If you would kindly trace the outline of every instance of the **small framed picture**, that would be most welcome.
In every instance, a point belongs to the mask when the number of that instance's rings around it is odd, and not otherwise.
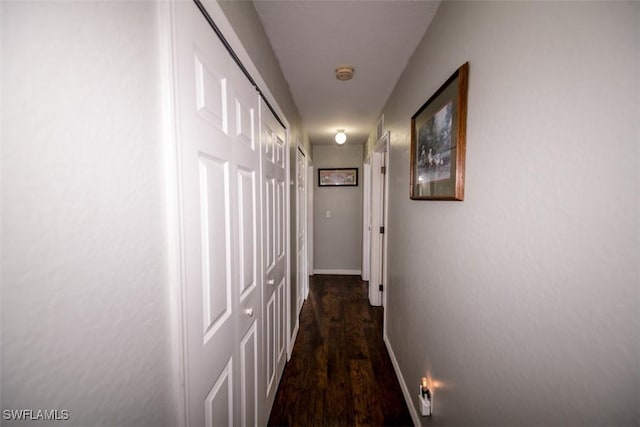
[[[358,168],[335,168],[333,169],[318,169],[318,184],[320,187],[327,186],[358,186]]]
[[[410,198],[414,200],[451,200],[460,201],[464,200],[467,102],[469,62],[460,67],[411,118]]]

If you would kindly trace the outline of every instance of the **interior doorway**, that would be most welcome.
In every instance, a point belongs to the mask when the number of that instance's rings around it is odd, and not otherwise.
[[[361,276],[363,281],[370,281],[371,234],[371,159],[371,155],[366,158],[363,164],[363,210],[362,233],[362,269]]]
[[[314,180],[314,168],[313,163],[310,157],[308,157],[307,170],[307,240],[306,244],[307,252],[307,276],[314,276],[314,188],[313,184]],[[307,280],[305,292],[305,300],[308,296],[309,290],[309,281]]]
[[[363,238],[363,254],[368,248],[369,254],[369,299],[372,306],[385,306],[387,259],[386,241],[387,225],[388,183],[388,156],[390,135],[388,130],[378,141],[370,157],[370,171],[369,175],[370,187],[368,209],[365,208],[363,222],[368,222],[367,238]]]
[[[296,201],[297,205],[296,210],[297,250],[297,269],[298,275],[297,279],[296,308],[296,314],[299,314],[307,294],[309,286],[308,279],[309,276],[308,271],[308,202],[307,198],[308,190],[308,175],[307,171],[308,157],[303,147],[298,143],[297,155],[296,178],[296,184],[297,194]]]

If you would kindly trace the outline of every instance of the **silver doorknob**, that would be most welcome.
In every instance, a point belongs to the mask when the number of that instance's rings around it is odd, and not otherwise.
[[[249,307],[249,308],[245,310],[246,314],[250,317],[253,317],[254,313],[254,311],[253,307]]]
[[[273,279],[269,279],[267,282],[268,284],[273,286],[275,284],[275,280]]]

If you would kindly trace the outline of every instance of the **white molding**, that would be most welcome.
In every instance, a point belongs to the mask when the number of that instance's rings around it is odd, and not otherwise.
[[[382,174],[381,169],[385,160],[385,152],[381,151],[374,151],[371,160],[371,181],[370,218],[371,216],[370,263],[369,288],[368,293],[369,301],[372,306],[383,306],[382,300],[384,292],[379,291],[379,284],[385,285],[384,268],[384,244],[387,239],[387,235],[379,233],[379,229],[385,226],[384,219],[384,195],[386,194],[385,183],[385,178],[386,174]]]
[[[296,322],[295,327],[291,335],[291,339],[287,345],[287,362],[291,359],[291,355],[293,350],[299,329],[299,316]]]
[[[308,183],[307,190],[307,227],[308,225],[307,234],[307,275],[312,277],[314,268],[314,196],[314,183],[315,169],[311,157],[308,157],[308,161],[307,170],[308,174],[307,179]],[[307,288],[307,294],[305,295],[305,299],[308,297],[310,284],[308,280],[309,285]]]
[[[186,284],[184,265],[182,214],[180,207],[181,194],[179,176],[179,164],[177,122],[177,102],[175,74],[175,46],[174,41],[175,27],[173,3],[161,3],[157,3],[157,20],[160,31],[158,35],[161,77],[162,84],[160,90],[163,125],[164,164],[165,170],[165,201],[167,220],[166,224],[168,253],[167,253],[170,321],[169,322],[171,352],[170,357],[172,390],[171,399],[175,406],[172,415],[177,426],[182,427],[188,425],[187,397],[187,384],[185,348],[186,336],[185,328],[186,322],[184,307]]]
[[[357,270],[337,269],[314,269],[314,274],[338,275],[361,275],[361,270]]]
[[[383,225],[387,233],[383,242],[383,283],[385,287],[382,297],[382,306],[386,308],[387,302],[387,298],[389,287],[388,259],[389,259],[388,251],[389,231],[389,199],[390,189],[389,185],[390,175],[390,131],[386,131],[381,139],[384,145],[384,156],[385,170],[384,183],[385,193],[384,198],[385,202],[383,207],[384,211],[384,223]],[[382,322],[386,322],[386,314]]]
[[[285,317],[287,324],[286,330],[287,332],[287,341],[285,345],[286,349],[286,361],[290,360],[292,350],[295,343],[295,338],[292,333],[298,330],[299,318],[297,315],[293,331],[291,327],[291,307],[292,303],[291,298],[292,283],[291,278],[291,259],[292,255],[291,240],[291,178],[290,170],[291,154],[291,132],[288,125],[285,130],[286,138],[285,163],[285,224],[286,232],[285,230],[286,264],[285,293],[286,305],[286,312]],[[296,237],[296,248],[297,246],[297,235]],[[295,256],[297,260],[297,252]],[[297,305],[297,301],[294,303]]]
[[[370,281],[371,243],[371,226],[370,222],[371,200],[371,156],[367,156],[367,158],[363,164],[363,188],[362,231],[362,281]]]
[[[300,152],[304,158],[304,200],[301,201],[299,191],[300,183],[299,179],[301,172],[299,168],[298,151],[296,151],[295,166],[295,175],[296,211],[295,218],[296,216],[295,256],[297,267],[298,276],[296,282],[297,288],[301,293],[296,293],[297,300],[296,303],[296,311],[298,319],[307,294],[309,285],[308,264],[308,211],[307,213],[308,205],[308,191],[307,164],[309,157],[304,147],[298,138],[296,141],[296,147]],[[298,237],[301,231],[301,225],[304,225],[304,239],[305,245],[303,251],[303,264],[300,266],[300,259],[299,255],[300,251],[299,241]],[[301,216],[300,207],[304,208],[305,215]],[[301,276],[302,278],[302,283],[298,283]],[[299,319],[295,322],[299,324]]]
[[[421,426],[420,418],[414,405],[408,388],[403,376],[399,365],[394,352],[387,335],[385,330],[385,332],[383,335],[383,339],[394,368],[395,373],[401,388],[406,403],[410,413],[412,419],[415,426]]]

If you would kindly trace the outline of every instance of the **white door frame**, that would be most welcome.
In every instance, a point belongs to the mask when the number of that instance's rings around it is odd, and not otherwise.
[[[385,291],[383,292],[382,305],[386,308],[388,279],[388,227],[389,197],[389,186],[390,152],[390,131],[387,131],[379,140],[376,146],[376,151],[383,153],[385,169],[385,172],[383,180],[384,190],[384,205],[383,203],[384,220],[383,225],[385,229],[385,236],[382,249],[383,251],[383,283],[385,287]]]
[[[163,142],[165,154],[165,171],[167,226],[168,256],[169,306],[171,311],[170,324],[172,381],[180,386],[174,388],[171,401],[175,403],[175,421],[178,427],[186,427],[188,415],[185,383],[186,373],[184,345],[186,334],[184,327],[184,311],[183,294],[185,287],[184,257],[182,244],[183,234],[181,229],[182,213],[180,207],[181,194],[178,169],[177,98],[174,76],[174,15],[172,2],[158,3],[158,15],[160,26],[168,30],[160,32],[160,45],[162,74],[161,78],[163,126]]]
[[[362,234],[363,238],[362,243],[362,269],[361,276],[363,281],[370,281],[370,267],[371,245],[371,156],[369,153],[363,164],[363,209]]]
[[[370,242],[371,251],[370,260],[369,295],[370,304],[374,306],[385,305],[387,289],[382,292],[378,289],[380,285],[387,286],[387,237],[388,229],[387,225],[388,199],[388,157],[390,134],[388,130],[378,141],[371,156],[371,208],[370,213],[371,219]],[[385,174],[381,171],[384,166]]]
[[[291,336],[288,349],[288,360],[291,355],[299,327],[299,315],[308,290],[308,275],[307,270],[308,266],[307,262],[308,256],[308,243],[307,230],[308,232],[307,196],[308,186],[306,169],[309,157],[300,141],[297,141],[296,148],[296,159],[290,159],[295,162],[295,169],[296,215],[296,245],[295,249],[297,278],[296,283],[297,288],[296,297],[296,301],[290,301],[294,304],[296,317],[293,330],[289,332]],[[302,252],[300,247],[299,236],[302,229],[304,229],[304,242]],[[299,191],[300,183],[300,176],[304,175],[303,183],[302,199]],[[298,158],[299,154],[304,155],[303,170],[300,170],[300,162]],[[303,206],[303,212],[300,211]]]
[[[308,265],[308,275],[310,276],[314,275],[314,252],[313,248],[314,242],[314,184],[315,169],[311,157],[308,157],[307,176],[307,221],[308,228],[307,231],[307,243]],[[308,297],[309,287],[307,286],[305,297],[305,299]]]

